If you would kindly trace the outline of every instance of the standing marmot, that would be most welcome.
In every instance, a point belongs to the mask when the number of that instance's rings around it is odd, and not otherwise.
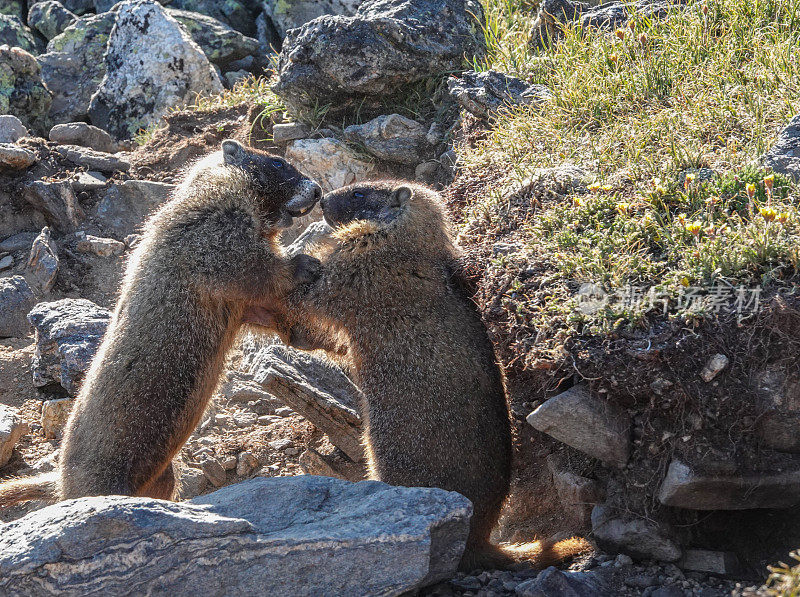
[[[224,141],[221,150],[194,167],[169,201],[145,223],[143,238],[128,263],[114,315],[85,380],[65,430],[58,470],[54,475],[10,481],[0,486],[0,506],[31,499],[59,500],[84,496],[112,494],[172,498],[175,481],[171,462],[197,424],[218,381],[225,356],[239,328],[246,307],[255,302],[270,304],[280,300],[293,286],[294,270],[307,258],[301,255],[291,261],[284,257],[276,239],[280,229],[290,224],[293,218],[310,210],[321,195],[321,188],[279,157],[246,148],[234,141]]]
[[[290,332],[284,327],[283,338],[303,338],[301,348],[310,348],[315,336],[320,348],[341,342],[336,336],[344,336],[355,380],[363,392],[364,439],[372,478],[395,485],[436,487],[460,492],[472,501],[475,509],[461,568],[504,567],[527,559],[544,564],[575,552],[575,545],[561,545],[545,555],[540,544],[502,547],[490,544],[489,539],[508,493],[512,454],[510,422],[503,377],[478,310],[465,289],[457,250],[450,235],[442,201],[436,192],[419,185],[388,181],[347,187],[326,195],[320,202],[337,244],[324,255],[320,278],[294,293],[289,303],[298,308],[290,320],[301,322]]]

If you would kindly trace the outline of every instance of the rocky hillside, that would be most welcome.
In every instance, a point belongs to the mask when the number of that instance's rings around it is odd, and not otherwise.
[[[495,539],[513,542],[582,535],[594,542],[597,551],[558,570],[455,572],[471,507],[458,494],[357,482],[364,477],[357,389],[340,368],[244,330],[209,410],[180,455],[180,503],[100,497],[49,506],[34,503],[0,513],[0,594],[169,592],[195,590],[237,595],[271,588],[283,594],[398,594],[416,589],[434,595],[672,595],[795,594],[800,568],[780,567],[768,580],[768,567],[800,546],[800,376],[799,250],[800,103],[795,90],[800,71],[800,2],[793,0],[612,1],[530,0],[125,0],[12,0],[0,7],[0,116],[0,477],[39,474],[56,467],[62,426],[109,320],[122,270],[148,213],[165,201],[186,166],[230,137],[283,155],[329,190],[357,181],[389,176],[420,180],[441,190],[448,201],[475,296],[506,372],[515,427],[515,485]],[[290,253],[314,234],[318,208],[283,237]]]

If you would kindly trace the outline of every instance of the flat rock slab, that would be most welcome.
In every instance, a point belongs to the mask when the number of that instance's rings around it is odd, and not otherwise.
[[[331,442],[356,462],[363,459],[363,447],[361,443],[361,419],[358,412],[359,390],[342,371],[320,359],[297,350],[276,344],[263,349],[253,357],[249,372],[255,382],[259,383],[265,390],[306,418],[329,436]]]
[[[32,513],[16,521],[0,525],[0,593],[21,596],[106,594],[191,595],[397,595],[448,578],[455,572],[463,550],[472,509],[469,501],[459,494],[431,488],[400,488],[373,481],[355,483],[322,477],[304,476],[249,480],[182,504],[145,498],[97,497],[66,501]]]
[[[56,151],[64,157],[79,166],[83,166],[90,170],[105,172],[127,171],[130,167],[130,163],[114,155],[109,153],[75,145],[62,145],[56,147]]]
[[[658,499],[663,505],[696,510],[733,510],[767,508],[788,508],[800,504],[800,466],[789,470],[769,472],[747,475],[726,475],[700,472],[694,470],[687,464],[678,460],[673,460],[659,490]]]
[[[77,394],[80,382],[88,369],[92,359],[99,346],[111,318],[111,312],[85,299],[62,299],[58,301],[39,303],[29,313],[28,318],[35,330],[36,348],[32,366],[33,382],[36,387],[43,387],[57,382],[72,395]]]
[[[596,505],[592,511],[591,518],[593,534],[600,547],[613,552],[621,551],[637,558],[671,562],[677,561],[682,555],[681,549],[673,539],[665,534],[664,530],[654,523],[642,518],[634,518],[626,517],[624,513],[614,508],[604,505]]]
[[[542,104],[553,97],[552,93],[545,85],[529,84],[517,78],[492,70],[483,72],[467,71],[456,77],[450,77],[448,81],[448,90],[450,95],[465,109],[476,116],[485,118],[495,113],[502,108],[508,108],[518,105]]]
[[[624,466],[628,460],[630,448],[630,439],[629,435],[630,421],[628,414],[609,402],[593,396],[586,385],[580,384],[546,401],[527,417],[528,423],[538,430],[593,457],[618,467]]]

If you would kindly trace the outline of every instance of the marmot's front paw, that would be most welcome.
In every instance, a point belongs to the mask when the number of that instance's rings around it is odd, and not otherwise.
[[[293,257],[291,260],[293,271],[293,278],[295,283],[299,285],[305,284],[309,284],[317,280],[322,275],[322,263],[316,258],[304,254],[300,254]]]

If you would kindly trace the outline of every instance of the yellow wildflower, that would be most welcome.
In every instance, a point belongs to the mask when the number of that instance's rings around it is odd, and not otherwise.
[[[766,222],[771,222],[776,218],[777,214],[776,210],[772,208],[766,207],[759,208],[759,212]]]
[[[615,36],[621,40],[625,39],[626,32],[624,29],[620,28],[615,31]]]
[[[752,183],[748,183],[746,187],[746,190],[749,198],[752,200],[755,195],[756,190],[756,186]]]
[[[593,183],[592,183],[587,187],[589,191],[594,192],[600,189],[601,187],[599,183],[595,182]]]
[[[702,227],[702,223],[698,221],[695,221],[685,225],[686,230],[695,236],[698,236],[700,231]]]
[[[770,192],[773,190],[774,182],[775,178],[774,174],[770,174],[764,177],[764,184],[767,190]]]
[[[627,214],[630,208],[630,203],[624,202],[619,202],[621,203],[617,203],[616,208],[619,213],[623,215]]]
[[[613,186],[609,184],[607,184],[600,187],[602,191],[608,192],[612,190],[613,188]]]
[[[786,212],[781,212],[777,214],[776,219],[777,219],[779,223],[784,224],[789,220],[789,214]]]

